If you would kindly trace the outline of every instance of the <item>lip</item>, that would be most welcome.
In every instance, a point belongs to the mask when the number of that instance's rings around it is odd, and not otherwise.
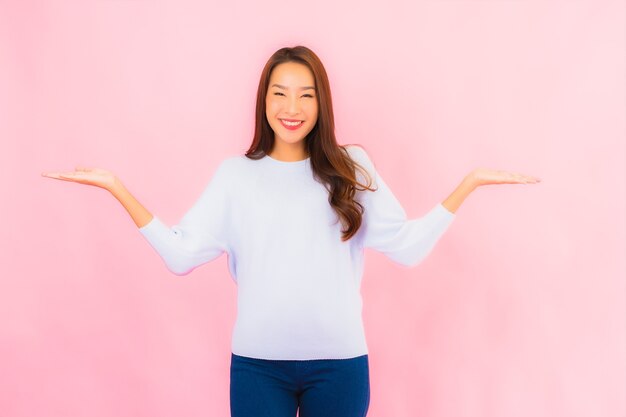
[[[281,122],[281,125],[287,129],[290,130],[296,130],[300,128],[305,122],[297,119],[279,119]],[[299,121],[303,122],[298,125],[294,126],[288,126],[283,123],[282,122],[283,120],[291,122]]]

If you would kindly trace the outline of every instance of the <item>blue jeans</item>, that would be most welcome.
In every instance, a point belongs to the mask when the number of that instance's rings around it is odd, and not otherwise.
[[[369,406],[370,392],[368,355],[345,359],[287,360],[273,360],[244,357],[231,353],[230,384],[230,399],[231,417],[295,417],[299,407],[299,417],[365,417]]]

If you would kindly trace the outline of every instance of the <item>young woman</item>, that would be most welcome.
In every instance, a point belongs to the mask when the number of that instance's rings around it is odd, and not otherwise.
[[[176,226],[169,227],[143,207],[112,172],[103,169],[78,167],[74,172],[41,174],[48,177],[101,187],[112,193],[126,209],[141,232],[174,274],[183,275],[227,252],[229,271],[238,288],[238,313],[233,333],[230,378],[231,413],[233,417],[294,417],[298,409],[300,417],[365,417],[370,401],[368,351],[362,324],[360,287],[365,247],[380,251],[397,263],[413,267],[426,257],[454,219],[456,210],[476,187],[489,184],[536,183],[539,178],[502,171],[477,169],[467,175],[449,197],[420,218],[408,220],[403,208],[378,172],[364,147],[336,143],[331,95],[327,74],[318,56],[304,46],[280,49],[272,55],[262,71],[257,95],[255,136],[247,153],[224,159],[199,198]]]

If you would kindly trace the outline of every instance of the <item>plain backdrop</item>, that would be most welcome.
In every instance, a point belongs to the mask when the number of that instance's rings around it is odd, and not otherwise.
[[[150,211],[173,226],[191,206],[223,158],[245,152],[251,142],[257,84],[265,61],[280,47],[302,44],[316,51],[330,77],[338,142],[363,144],[411,219],[421,216],[449,195],[468,172],[477,167],[508,170],[541,177],[536,185],[494,185],[478,188],[458,210],[456,219],[426,261],[411,269],[394,263],[379,253],[367,250],[362,290],[371,375],[370,417],[617,417],[626,415],[625,154],[625,5],[623,1],[499,1],[493,0],[290,2],[155,0],[4,1],[0,1],[0,178],[2,233],[0,241],[0,415],[7,417],[38,416],[229,416],[230,339],[236,311],[236,290],[223,256],[180,278],[169,272],[119,203],[103,189],[41,177],[40,172],[73,169],[77,164],[111,169]]]

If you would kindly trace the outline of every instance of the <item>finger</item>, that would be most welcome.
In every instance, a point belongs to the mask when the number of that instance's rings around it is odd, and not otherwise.
[[[75,178],[71,175],[59,173],[42,173],[42,177],[43,176],[55,179],[67,181],[75,181]]]
[[[523,179],[524,183],[530,183],[528,184],[536,183],[540,182],[540,179],[536,177],[528,176],[524,176]]]
[[[524,183],[528,183],[535,182],[536,180],[536,178],[530,176],[524,175],[520,173],[515,173],[515,178],[519,181],[523,182]]]
[[[66,178],[75,179],[83,177],[83,172],[64,172],[66,173],[61,173],[58,175],[62,178]]]
[[[58,178],[60,174],[58,173],[41,173],[42,176],[52,178]]]
[[[48,177],[55,178],[72,174],[73,173],[65,173],[57,172],[54,172],[50,173],[43,173],[40,175]]]

